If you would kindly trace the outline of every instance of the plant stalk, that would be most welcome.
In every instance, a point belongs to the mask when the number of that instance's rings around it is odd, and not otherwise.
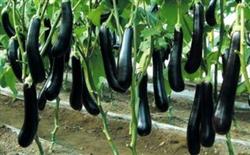
[[[43,20],[45,13],[49,3],[49,0],[45,0],[45,3],[41,14],[40,19]]]
[[[110,135],[110,130],[107,118],[107,116],[102,107],[100,100],[99,93],[97,97],[97,102],[100,112],[102,120],[103,126],[103,132],[105,135],[112,150],[113,155],[119,155],[118,149],[117,148]]]
[[[214,76],[215,74],[214,81],[214,98],[217,103],[218,99],[218,94],[217,90],[218,82],[218,68],[219,58],[222,52],[222,48],[224,41],[224,26],[225,28],[224,21],[224,0],[220,0],[220,24],[221,22],[220,27],[219,36],[220,40],[219,38],[219,44],[217,58],[215,66],[215,71]]]
[[[56,100],[56,105],[54,113],[54,128],[52,132],[51,133],[51,143],[49,151],[50,149],[50,152],[53,152],[54,146],[56,142],[56,134],[59,128],[59,109],[60,99],[58,96]]]
[[[122,38],[122,30],[119,19],[119,15],[117,6],[116,1],[117,0],[112,0],[113,4],[113,7],[115,19],[117,29],[119,37]]]
[[[226,142],[228,150],[229,155],[235,155],[235,153],[231,139],[231,135],[230,132],[226,134]]]
[[[25,55],[25,51],[21,40],[19,32],[18,27],[16,20],[16,14],[15,16],[16,8],[16,2],[17,1],[13,0],[13,4],[12,11],[14,28],[16,33],[15,34],[16,38],[17,36],[18,43],[20,48],[22,61],[24,61],[26,57]],[[25,63],[22,63],[22,77],[23,81],[25,79],[26,67]]]
[[[250,93],[250,83],[248,74],[247,70],[247,66],[244,58],[246,57],[244,48],[245,40],[244,36],[245,30],[245,14],[244,10],[245,6],[244,7],[245,1],[246,0],[242,0],[242,3],[238,5],[241,5],[240,14],[240,19],[241,23],[240,21],[241,29],[241,34],[240,51],[240,55],[241,69],[245,82],[249,95]]]
[[[40,155],[44,155],[44,153],[45,155],[44,150],[40,141],[39,138],[38,134],[37,133],[35,136],[35,141],[38,147]]]
[[[61,16],[61,11],[60,13],[56,19],[54,24],[52,26],[48,37],[43,47],[42,48],[41,52],[40,53],[41,57],[42,56],[44,55],[47,48],[51,40],[53,35],[60,20]],[[81,1],[82,0],[79,0],[75,6],[73,7],[72,11],[74,11],[79,5]]]
[[[130,130],[129,130],[131,135],[131,139],[129,147],[131,150],[132,155],[137,155],[136,147],[137,137],[137,110],[139,109],[135,107],[138,107],[139,103],[137,100],[137,94],[138,84],[136,78],[136,60],[134,60],[133,65],[132,81],[131,88],[131,99],[130,103],[131,111],[131,119],[132,117],[130,124]],[[134,31],[133,35],[134,45],[134,55],[136,58],[137,54],[137,50],[138,52],[137,45],[137,40],[136,36],[137,32],[136,28],[136,24],[134,22]]]

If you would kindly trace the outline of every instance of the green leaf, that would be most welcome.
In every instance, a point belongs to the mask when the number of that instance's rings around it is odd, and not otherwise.
[[[248,91],[247,90],[246,84],[247,83],[243,82],[239,84],[238,84],[236,93],[237,95],[238,96],[239,96],[244,93]]]
[[[50,5],[51,4],[53,4],[57,1],[55,0],[49,0]]]
[[[38,8],[40,4],[40,1],[38,0],[33,0],[34,4],[35,4],[36,8]]]
[[[190,81],[195,82],[195,81],[200,79],[201,72],[202,72],[200,67],[195,73],[191,74],[187,73],[184,68],[185,64],[185,62],[183,62],[182,65],[182,73],[185,80],[189,80]]]
[[[4,73],[4,78],[7,85],[9,87],[15,96],[17,94],[16,85],[16,79],[14,74],[11,68],[12,67],[8,67],[6,70],[5,75]]]
[[[74,34],[76,34],[76,36],[78,39],[79,37],[81,41],[82,41],[88,37],[87,31],[87,27],[86,26],[84,27],[75,27],[74,30]]]
[[[0,42],[5,50],[6,49],[8,48],[8,44],[9,40],[8,36],[4,34],[5,35],[0,35]]]
[[[207,55],[206,60],[207,63],[210,67],[211,65],[216,63],[218,57],[218,53],[216,52],[211,52]]]
[[[245,60],[246,64],[250,64],[250,48],[248,47],[249,48],[245,48]]]
[[[97,87],[96,85],[97,90],[102,90],[102,87],[103,89],[105,82],[106,84],[106,78],[102,76],[100,76],[98,82]]]
[[[172,91],[172,90],[169,84],[168,75],[168,68],[167,67],[163,69],[163,71],[164,83],[167,94],[170,95]]]
[[[143,70],[143,66],[144,68],[145,64],[147,61],[149,57],[150,53],[150,49],[149,49],[145,51],[144,51],[139,61],[139,72],[142,72]]]
[[[93,24],[99,26],[100,24],[100,19],[101,15],[105,9],[104,5],[100,5],[95,9],[91,10],[91,11],[88,15],[88,19],[92,21]]]
[[[147,38],[148,37],[156,35],[160,35],[160,31],[158,29],[154,28],[145,28],[142,32],[141,37]]]
[[[104,73],[103,63],[102,59],[101,52],[97,50],[98,51],[94,51],[94,53],[92,53],[91,57],[88,58],[90,70],[93,78],[93,81],[96,89],[97,88],[99,87],[100,80],[99,82],[100,78],[98,77],[105,77],[105,71]]]

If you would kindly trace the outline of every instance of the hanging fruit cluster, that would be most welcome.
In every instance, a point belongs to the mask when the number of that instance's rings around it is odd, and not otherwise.
[[[177,20],[172,30],[167,31],[172,35],[167,37],[164,26],[159,27],[160,19],[149,18],[149,14],[156,18],[164,18],[159,15],[166,4],[151,4],[149,10],[143,9],[145,16],[139,17],[138,12],[142,11],[140,5],[147,3],[138,1],[130,6],[133,10],[128,20],[123,20],[117,7],[122,2],[114,1],[98,1],[94,5],[90,0],[89,9],[99,10],[98,5],[107,4],[114,9],[100,13],[97,24],[89,18],[85,21],[77,20],[83,15],[74,12],[81,3],[81,0],[73,8],[70,0],[63,0],[60,4],[60,12],[55,22],[45,15],[48,2],[43,5],[30,20],[27,30],[22,31],[18,28],[15,12],[18,2],[14,0],[12,4],[10,1],[2,11],[1,17],[3,29],[9,38],[7,57],[9,63],[17,80],[23,84],[24,104],[24,119],[22,129],[18,136],[18,141],[21,147],[28,147],[35,137],[39,123],[39,111],[45,110],[46,102],[57,99],[63,85],[65,68],[70,64],[72,76],[72,85],[69,97],[69,103],[72,109],[79,111],[84,107],[88,113],[95,116],[103,112],[98,103],[100,89],[93,85],[93,66],[102,67],[109,87],[114,91],[121,93],[131,92],[131,112],[132,118],[130,126],[131,138],[130,148],[135,154],[136,140],[136,135],[145,136],[150,134],[152,125],[147,90],[148,76],[147,72],[152,60],[153,85],[155,105],[160,112],[165,112],[169,109],[170,95],[166,85],[175,92],[182,92],[185,88],[185,81],[189,75],[197,75],[195,94],[193,103],[187,127],[187,144],[190,154],[199,154],[200,146],[209,147],[213,146],[216,133],[225,134],[229,133],[234,113],[234,105],[237,87],[241,71],[244,78],[249,79],[247,74],[244,53],[245,39],[248,45],[250,38],[249,32],[244,31],[244,17],[245,1],[236,1],[236,20],[231,27],[229,36],[230,43],[227,47],[226,52],[222,53],[224,26],[223,1],[218,4],[217,0],[210,0],[207,6],[200,0],[193,0],[188,11],[189,16],[193,25],[190,31],[190,45],[186,39],[188,27],[183,16],[181,0],[177,0]],[[212,68],[207,59],[207,34],[215,35],[214,31],[220,27],[220,37],[215,65],[218,69],[219,57],[222,57],[222,68],[223,81],[219,93],[217,98],[217,81],[213,82],[211,76]],[[87,25],[87,37],[82,41],[75,32],[81,22]],[[137,28],[142,25],[146,29],[156,29],[160,31],[148,35],[141,29]],[[99,55],[101,61],[94,61],[90,58],[93,53]],[[140,46],[143,46],[143,42],[147,42],[147,52],[141,50]],[[37,94],[38,84],[42,85],[42,89]],[[216,21],[219,11],[221,22]],[[246,80],[246,88],[250,88],[249,81]],[[9,16],[11,5],[13,18]],[[60,22],[58,33],[56,26]],[[41,42],[41,34],[45,40]],[[164,66],[167,61],[169,66]],[[111,20],[115,21],[113,26]],[[47,64],[44,58],[48,59]],[[141,21],[146,21],[143,25]],[[220,12],[218,7],[220,4]],[[165,72],[167,69],[167,77]]]

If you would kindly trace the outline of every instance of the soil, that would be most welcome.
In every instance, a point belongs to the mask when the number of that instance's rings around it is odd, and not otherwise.
[[[60,126],[57,135],[56,143],[63,147],[56,147],[54,154],[67,154],[106,155],[113,154],[102,131],[102,122],[100,117],[95,117],[71,110],[61,108],[59,114],[59,124]],[[144,137],[138,137],[137,146],[138,155],[160,155],[164,154],[173,155],[183,155],[188,153],[186,142],[185,134],[174,131],[167,130],[153,129],[151,135]],[[4,96],[0,96],[0,122],[3,124],[7,124],[20,129],[23,121],[23,102],[19,100],[12,102],[11,98]],[[5,128],[0,128],[0,154],[39,154],[38,150],[34,141],[32,147],[24,148],[19,147],[17,143],[17,135],[13,133]],[[121,155],[127,155],[131,154],[130,150],[127,146],[130,141],[130,137],[128,133],[129,123],[125,121],[117,120],[109,120],[111,132],[110,132],[117,147]],[[190,105],[183,101],[178,103],[178,106],[175,106],[172,121],[168,121],[167,113],[161,114],[156,111],[154,107],[151,107],[152,114],[154,119],[164,122],[169,122],[180,123],[179,126],[185,126],[188,116],[188,110],[184,110],[190,108]],[[54,108],[47,106],[45,110],[40,113],[41,117],[38,134],[43,139],[50,141],[50,133],[53,129],[54,124],[53,120],[54,116]],[[128,106],[126,102],[128,98],[120,95],[115,94],[114,97],[117,103],[109,104],[103,103],[105,110],[118,112],[121,113],[128,113],[129,111]],[[201,154],[227,154],[227,148],[225,143],[217,141],[215,145],[211,148],[202,148]],[[244,123],[245,129],[250,128],[247,113],[245,112],[240,113],[236,112],[237,119],[240,118],[239,124],[240,126]],[[248,139],[249,135],[248,130],[243,133],[239,131],[237,133],[233,130],[232,138],[236,138]],[[244,147],[239,145],[235,145],[236,151],[239,154],[250,154],[250,148]],[[45,145],[45,150],[48,151],[49,143]],[[150,100],[152,101],[152,96]]]

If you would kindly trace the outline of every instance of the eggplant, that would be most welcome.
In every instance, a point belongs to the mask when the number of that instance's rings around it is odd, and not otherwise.
[[[213,125],[212,120],[214,111],[213,92],[213,88],[212,83],[208,82],[204,82],[206,83],[203,83],[203,102],[201,105],[201,127],[200,131],[201,141],[202,146],[206,147],[210,147],[214,144],[215,138],[215,130],[213,129]]]
[[[70,45],[73,29],[73,15],[72,11],[71,4],[70,0],[64,0],[61,5],[61,11],[62,15],[60,28],[57,40],[53,46],[52,47],[51,52],[53,57],[60,57],[65,55],[68,51],[67,49],[70,48],[71,44]]]
[[[190,49],[187,61],[185,65],[185,69],[187,73],[193,73],[197,71],[201,64],[202,59],[203,41],[204,21],[204,8],[201,2],[198,2],[194,4],[193,9],[194,16],[193,19],[193,31],[192,38],[191,49]]]
[[[36,134],[38,127],[39,118],[38,117],[38,109],[37,104],[36,89],[34,84],[33,83],[30,87],[28,84],[24,84],[23,86],[24,100],[24,121],[21,129],[18,135],[18,142],[21,147],[28,147],[32,142]]]
[[[102,26],[99,32],[99,40],[101,51],[103,62],[105,74],[109,85],[112,89],[118,92],[120,92],[122,93],[127,91],[121,87],[117,79],[117,75],[116,74],[117,70],[114,55],[113,57],[112,51],[111,38],[109,29],[103,26]]]
[[[31,21],[30,24],[28,31],[26,47],[27,58],[28,62],[29,69],[32,79],[34,83],[40,83],[44,81],[45,79],[45,71],[43,62],[39,52],[39,34],[41,23],[40,17],[34,16]]]
[[[216,8],[217,0],[210,0],[208,7],[205,14],[207,24],[211,26],[215,26],[217,24],[216,19]]]
[[[170,55],[170,59],[168,67],[168,77],[170,86],[174,91],[179,92],[183,91],[185,87],[185,86],[182,74],[182,67],[181,63],[182,57],[183,37],[183,32],[181,27],[175,27],[174,36],[174,41],[172,49]]]
[[[70,98],[69,102],[71,107],[75,110],[79,110],[79,112],[82,108],[82,103],[83,79],[82,77],[85,76],[82,73],[82,69],[80,60],[73,56],[71,59],[72,67],[72,88],[70,94]]]
[[[19,81],[20,82],[22,82],[22,64],[19,62],[17,62],[21,59],[18,58],[18,49],[19,45],[17,39],[16,39],[12,37],[11,39],[10,37],[8,48],[7,54],[8,60],[15,76]]]
[[[1,13],[1,18],[2,26],[5,32],[8,36],[10,38],[14,36],[15,36],[15,30],[11,24],[9,17],[8,10],[6,6],[5,9],[4,7]]]
[[[146,73],[141,80],[139,86],[139,103],[138,120],[137,133],[141,136],[145,136],[150,134],[152,127],[151,117],[150,112],[148,100],[147,89],[147,84],[148,78]]]
[[[124,33],[120,52],[118,61],[117,70],[117,76],[119,84],[122,88],[126,90],[130,87],[132,80],[132,53],[133,35],[133,28],[131,27],[127,27],[129,28],[126,28]]]
[[[213,118],[214,130],[215,128],[216,133],[221,134],[227,134],[230,130],[234,112],[234,104],[237,86],[239,78],[240,70],[240,60],[239,55],[234,51],[239,51],[240,49],[240,31],[236,31],[232,33],[230,49],[228,60],[220,92],[218,103],[216,107],[215,112]]]
[[[187,132],[187,144],[189,153],[193,155],[198,154],[199,154],[200,150],[200,135],[201,137],[200,133],[201,115],[201,108],[200,108],[203,101],[203,85],[201,84],[197,84],[196,87],[195,95],[191,111],[190,116],[188,121]]]
[[[162,112],[164,112],[168,110],[168,99],[167,94],[165,89],[163,73],[163,62],[161,54],[161,52],[157,50],[154,50],[153,53],[152,58],[153,56],[153,79],[154,95],[156,107]]]
[[[52,69],[52,70],[47,80],[48,80],[48,85],[46,87],[45,91],[45,95],[47,100],[51,101],[57,98],[60,92],[62,85],[63,81],[63,77],[64,69],[65,59],[63,55],[62,57],[58,57],[54,58]]]

